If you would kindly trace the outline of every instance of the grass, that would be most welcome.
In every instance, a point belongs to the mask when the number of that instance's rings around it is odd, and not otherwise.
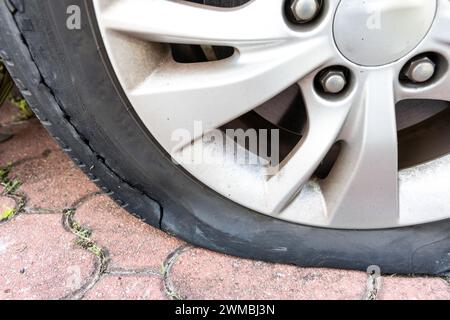
[[[9,178],[9,174],[11,170],[11,166],[9,164],[8,166],[0,167],[0,185],[4,186],[3,194],[14,194],[21,185],[21,182],[17,179],[13,178]]]
[[[17,206],[14,208],[3,208],[0,214],[0,223],[11,219],[24,207],[25,203],[25,196],[19,193],[17,193],[17,189],[21,186],[21,182],[17,179],[13,178],[12,180],[9,176],[11,169],[11,165],[7,165],[9,166],[0,167],[0,185],[4,188],[1,194],[12,197],[16,200]]]
[[[7,73],[6,69],[2,63],[0,61],[0,107],[8,97],[14,85],[12,80],[8,73]]]
[[[2,182],[7,179],[8,176],[10,172],[11,168],[11,167],[9,164],[8,166],[2,167],[0,167],[0,182]]]
[[[18,92],[18,90],[13,90],[14,84],[4,65],[0,61],[0,107],[3,105],[4,101],[9,100],[11,104],[17,108],[19,112],[19,120],[26,120],[35,116],[33,112],[26,101]]]
[[[10,96],[9,100],[12,104],[14,106],[18,109],[19,113],[19,119],[17,120],[27,120],[35,116],[33,112],[24,98],[20,96]]]
[[[5,208],[0,214],[0,222],[3,221],[11,219],[14,215],[16,211],[14,208]]]
[[[6,182],[2,183],[2,185],[4,188],[4,193],[7,194],[11,194],[15,192],[21,186],[21,182],[20,181],[16,179],[11,179],[13,180],[9,180]]]

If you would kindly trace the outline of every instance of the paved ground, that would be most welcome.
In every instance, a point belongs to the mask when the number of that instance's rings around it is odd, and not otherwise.
[[[0,109],[0,132],[14,132],[14,138],[0,145],[0,165],[4,168],[10,164],[10,172],[0,171],[4,186],[0,188],[0,218],[4,218],[0,225],[0,299],[229,299],[450,299],[450,284],[447,279],[439,278],[385,276],[376,280],[362,272],[322,269],[301,268],[239,259],[192,247],[145,224],[128,214],[105,195],[79,171],[51,139],[36,120],[17,122],[15,113],[10,106]]]

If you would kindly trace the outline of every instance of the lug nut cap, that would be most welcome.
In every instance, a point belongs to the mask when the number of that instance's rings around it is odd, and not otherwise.
[[[305,23],[310,21],[314,19],[318,14],[320,10],[320,5],[319,0],[294,0],[291,5],[291,10],[294,17],[297,22],[301,23]]]
[[[405,74],[412,82],[419,83],[423,83],[431,79],[435,73],[436,66],[434,62],[430,59],[428,57],[424,57],[411,62],[410,63],[407,68]]]
[[[332,71],[332,70],[324,73],[319,79],[324,91],[327,93],[335,94],[339,93],[344,89],[347,84],[347,81],[344,72],[340,71]]]

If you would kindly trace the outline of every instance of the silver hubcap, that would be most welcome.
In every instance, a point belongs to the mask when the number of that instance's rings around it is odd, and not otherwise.
[[[254,0],[240,7],[228,9],[193,4],[185,1],[149,0],[94,0],[96,14],[109,57],[127,97],[144,124],[160,144],[192,175],[220,194],[246,207],[277,218],[304,224],[334,228],[387,228],[435,221],[450,218],[450,156],[443,157],[399,172],[395,103],[408,99],[430,99],[450,101],[450,78],[448,68],[450,57],[450,2],[446,0],[379,0],[355,1],[324,0],[320,18],[307,24],[294,25],[286,19],[284,0]],[[307,127],[300,141],[276,169],[265,161],[250,165],[224,160],[228,155],[210,136],[216,129],[238,118],[269,100],[294,84],[301,90],[307,113]],[[188,44],[204,46],[223,46],[235,48],[234,54],[226,59],[196,63],[179,63],[174,61],[169,44]],[[436,66],[436,76],[424,84],[406,83],[401,79],[406,65],[416,57],[429,52],[439,55],[441,63]],[[338,158],[326,180],[314,178],[315,171],[338,140],[342,147]],[[322,71],[334,66],[342,67],[349,71],[344,83],[335,77],[324,85],[324,93],[318,89],[317,80]],[[185,153],[194,153],[198,146],[211,159],[219,160],[206,163],[179,161]],[[370,8],[378,9],[381,16],[381,29],[367,30],[367,20],[372,14]],[[185,134],[174,136],[181,128]]]
[[[401,58],[414,49],[425,36],[432,25],[435,16],[437,4],[435,0],[367,0],[363,2],[359,0],[346,0],[341,2],[336,12],[336,17],[334,23],[334,33],[337,46],[344,56],[354,63],[369,66],[378,66],[393,62]]]

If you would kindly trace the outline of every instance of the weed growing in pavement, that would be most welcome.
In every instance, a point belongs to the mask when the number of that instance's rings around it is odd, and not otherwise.
[[[13,106],[14,106],[18,109],[19,113],[19,119],[17,120],[27,120],[35,116],[33,112],[24,98],[20,96],[10,96],[9,100]]]
[[[12,178],[9,177],[9,176],[11,169],[11,165],[9,165],[4,167],[0,167],[0,181],[1,187],[2,185],[4,189],[2,193],[2,194],[6,195],[10,194],[14,194],[21,185],[21,183],[18,179]]]
[[[14,215],[15,213],[15,208],[7,208],[1,212],[0,215],[0,222],[3,221],[11,219]]]
[[[0,185],[3,186],[3,190],[0,194],[14,198],[16,202],[16,208],[8,208],[4,210],[4,211],[0,213],[0,222],[5,222],[3,221],[11,220],[16,214],[22,210],[26,202],[26,198],[24,194],[17,192],[18,188],[21,186],[21,182],[17,179],[9,177],[11,170],[11,165],[0,167]]]
[[[107,262],[107,257],[103,249],[98,246],[91,238],[91,231],[85,228],[78,223],[74,218],[75,210],[73,209],[67,209],[64,213],[66,224],[73,234],[77,236],[76,244],[97,256],[100,260],[102,268],[106,268]],[[102,274],[105,270],[101,270]]]
[[[11,167],[9,164],[8,166],[2,167],[0,167],[0,182],[3,183],[8,176],[10,172],[11,168]]]
[[[2,184],[4,188],[4,193],[8,194],[12,194],[13,193],[21,186],[21,182],[20,181],[16,179],[12,179],[7,182]]]
[[[446,276],[444,276],[442,277],[445,282],[450,286],[450,275]]]

